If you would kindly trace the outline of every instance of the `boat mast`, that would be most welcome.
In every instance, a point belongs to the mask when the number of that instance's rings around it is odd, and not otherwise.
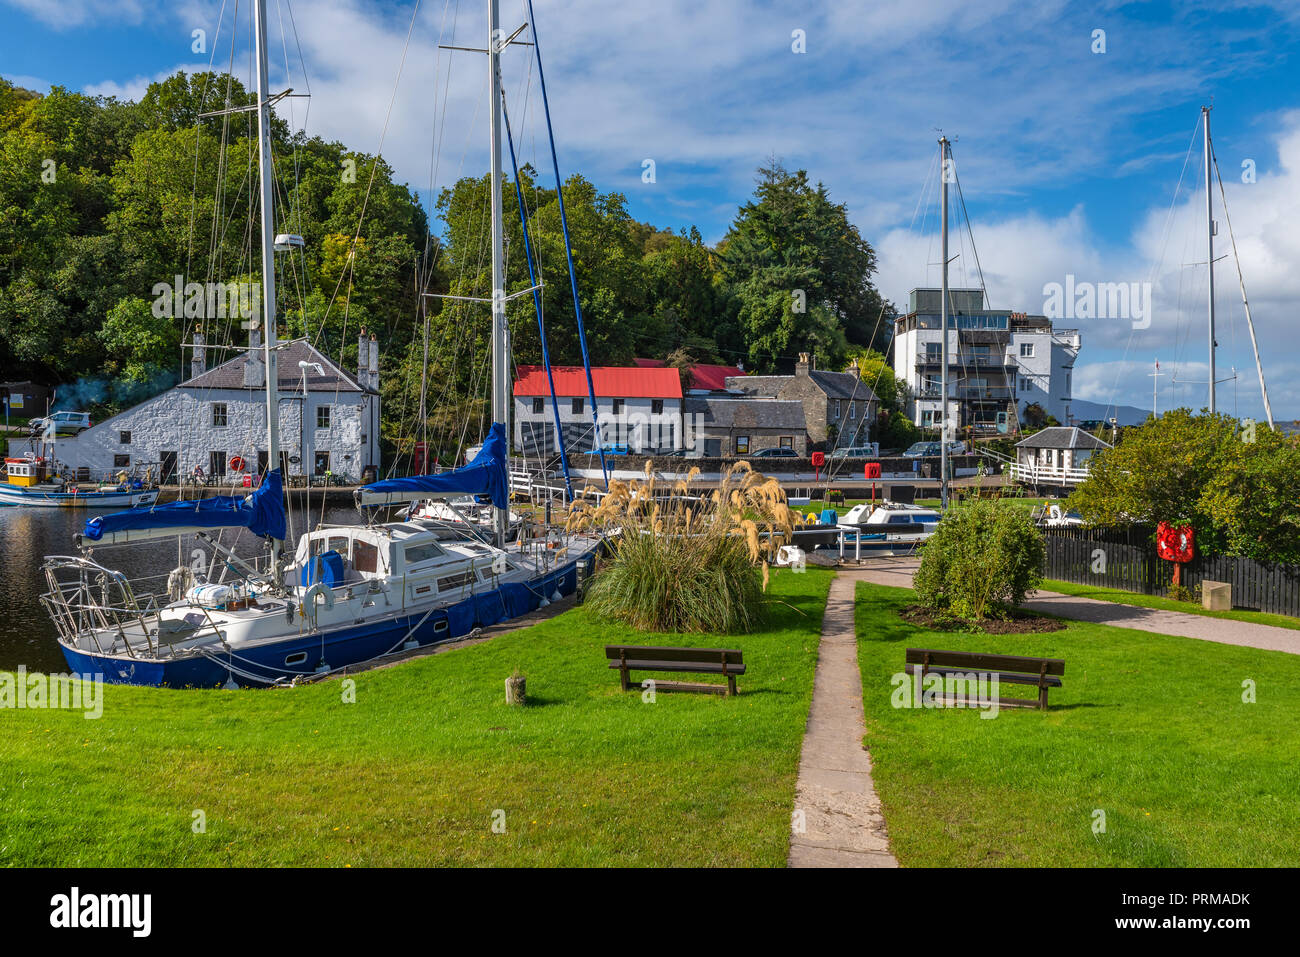
[[[940,458],[941,510],[946,512],[948,504],[948,291],[948,214],[949,142],[945,136],[940,136],[939,143],[941,152],[940,163],[942,202],[941,227],[942,232],[941,247],[941,397]]]
[[[268,43],[264,0],[255,0],[254,14],[258,108],[259,176],[261,196],[261,244],[264,361],[267,411],[268,449],[267,472],[279,468],[278,413],[278,380],[276,338],[276,303],[274,257],[273,171],[270,139],[271,109],[268,86]],[[272,544],[272,582],[280,586],[279,554],[284,542],[275,539]]]
[[[504,268],[503,253],[501,115],[502,92],[499,65],[500,51],[504,38],[499,25],[499,0],[488,0],[488,59],[490,75],[490,123],[491,223],[492,303],[492,420],[505,426],[508,456],[511,437],[509,425],[509,360],[504,302]],[[494,525],[497,547],[505,548],[508,524],[508,508],[496,508]]]
[[[1209,387],[1209,410],[1212,415],[1216,412],[1215,324],[1214,277],[1213,269],[1214,259],[1214,223],[1212,213],[1212,199],[1211,184],[1212,168],[1209,114],[1212,107],[1202,107],[1204,131],[1204,157],[1205,173],[1208,283]]]

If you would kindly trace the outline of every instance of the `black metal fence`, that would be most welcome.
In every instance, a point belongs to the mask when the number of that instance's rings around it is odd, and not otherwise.
[[[1047,578],[1161,596],[1167,595],[1173,571],[1173,563],[1160,559],[1156,553],[1152,530],[1140,527],[1120,529],[1052,529],[1045,532],[1047,555],[1044,573]],[[1300,566],[1256,561],[1251,559],[1227,556],[1206,557],[1198,555],[1182,569],[1183,586],[1193,589],[1203,580],[1231,583],[1233,607],[1300,617]]]

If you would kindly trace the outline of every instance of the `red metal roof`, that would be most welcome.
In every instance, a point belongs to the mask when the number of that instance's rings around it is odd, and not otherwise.
[[[620,367],[592,367],[591,372],[596,397],[619,398],[680,398],[682,394],[679,375],[676,369],[663,367],[655,368]],[[586,376],[581,366],[552,366],[556,395],[560,397],[584,397],[588,395]],[[517,368],[517,379],[514,385],[514,396],[550,396],[550,390],[544,366],[537,365],[522,365]]]
[[[720,391],[727,389],[725,379],[732,376],[742,376],[746,373],[738,367],[712,364],[695,364],[690,369],[690,388],[699,390]],[[639,368],[657,368],[666,366],[665,360],[637,358],[633,360]]]

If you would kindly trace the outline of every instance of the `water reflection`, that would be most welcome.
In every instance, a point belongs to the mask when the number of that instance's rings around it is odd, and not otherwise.
[[[41,567],[46,555],[76,555],[73,537],[96,512],[77,509],[45,509],[0,507],[0,670],[12,670],[21,664],[30,671],[65,672],[68,668],[56,641],[56,632],[38,599],[47,587]],[[178,546],[175,538],[124,546],[96,548],[93,558],[102,564],[123,571],[131,581],[152,575],[145,590],[165,591],[166,575],[181,562],[191,564],[196,548],[202,551],[204,561],[211,561],[214,549],[192,536],[185,536]],[[226,530],[218,540],[242,557],[254,557],[262,551],[260,542],[243,530]],[[341,506],[324,508],[317,505],[311,509],[311,523],[352,523],[360,520],[356,508]],[[308,524],[305,510],[295,507],[290,512],[292,537],[302,534]]]

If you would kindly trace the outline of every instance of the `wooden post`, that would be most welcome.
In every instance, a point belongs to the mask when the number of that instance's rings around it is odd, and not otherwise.
[[[522,675],[512,675],[505,679],[506,704],[515,705],[526,705],[526,677]]]

